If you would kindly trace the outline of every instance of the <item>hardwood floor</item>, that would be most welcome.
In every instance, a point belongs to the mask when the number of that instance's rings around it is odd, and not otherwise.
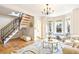
[[[28,45],[33,43],[33,41],[31,41],[27,42],[19,38],[15,39],[12,39],[5,45],[0,46],[0,54],[9,54],[17,52],[15,51],[22,48]]]

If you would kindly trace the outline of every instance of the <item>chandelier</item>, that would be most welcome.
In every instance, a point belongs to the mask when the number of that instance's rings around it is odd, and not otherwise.
[[[55,11],[48,5],[50,4],[46,4],[42,11],[42,14],[47,15],[51,14]]]

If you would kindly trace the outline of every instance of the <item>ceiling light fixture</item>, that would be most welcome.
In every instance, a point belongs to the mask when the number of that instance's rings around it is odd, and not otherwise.
[[[51,14],[55,11],[48,5],[50,4],[46,4],[42,11],[42,14],[47,15]]]

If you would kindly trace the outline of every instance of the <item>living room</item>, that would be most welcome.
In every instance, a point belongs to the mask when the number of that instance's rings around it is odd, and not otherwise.
[[[77,4],[56,4],[58,5],[50,4],[44,4],[46,5],[42,4],[9,4],[11,5],[6,4],[2,4],[1,6],[0,4],[0,13],[1,17],[0,15],[1,20],[0,24],[1,32],[0,30],[1,41],[0,39],[1,43],[1,48],[0,50],[1,54],[79,54],[79,35],[78,30],[79,32],[79,27],[76,25],[78,25],[79,17],[78,18],[79,11],[79,7],[78,9],[79,5]],[[48,8],[49,8],[50,6],[50,10],[45,9]],[[6,47],[6,51],[5,49]],[[36,8],[33,8],[34,7]]]

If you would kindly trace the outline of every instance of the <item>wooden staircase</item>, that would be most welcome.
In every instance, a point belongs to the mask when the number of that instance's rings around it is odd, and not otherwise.
[[[21,23],[21,27],[25,28],[30,27],[30,25],[32,22],[32,17],[30,16],[25,16],[25,14],[22,18]]]
[[[29,15],[23,15],[20,26],[20,29],[26,29],[26,30],[22,32],[26,33],[24,34],[33,38],[31,39],[34,39],[34,25],[33,27],[34,23],[34,17]]]

